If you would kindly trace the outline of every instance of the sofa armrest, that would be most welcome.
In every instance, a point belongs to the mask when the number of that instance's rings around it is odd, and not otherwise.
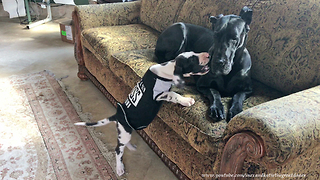
[[[140,1],[133,1],[135,2],[118,3],[114,3],[87,5],[76,6],[75,9],[76,13],[78,14],[79,22],[81,30],[97,27],[116,25],[124,25],[128,24],[137,23],[140,21]]]
[[[229,123],[225,132],[225,141],[229,143],[233,137],[240,133],[252,132],[253,136],[258,138],[257,141],[262,146],[262,157],[258,159],[258,163],[263,165],[270,169],[280,166],[320,144],[320,86],[315,87],[284,97],[259,105],[244,111],[233,118]],[[235,150],[239,147],[229,147],[229,151]]]

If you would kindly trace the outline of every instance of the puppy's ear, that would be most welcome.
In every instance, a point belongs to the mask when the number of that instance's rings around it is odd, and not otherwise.
[[[175,66],[174,74],[173,77],[173,81],[176,86],[180,88],[184,83],[183,78],[183,68],[178,66]]]
[[[176,62],[173,74],[174,74],[173,79],[174,83],[177,87],[181,87],[184,83],[183,78],[183,65],[180,57],[177,57],[176,60]]]
[[[177,63],[174,70],[174,75],[182,75],[183,73],[183,68],[181,66],[177,66]]]
[[[252,9],[247,7],[248,6],[244,6],[241,10],[240,14],[238,15],[247,23],[245,24],[249,25],[251,24],[253,11]]]

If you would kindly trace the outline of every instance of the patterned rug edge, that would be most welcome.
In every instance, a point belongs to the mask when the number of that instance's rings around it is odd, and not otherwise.
[[[112,179],[122,179],[117,176],[114,169],[115,165],[115,153],[113,152],[113,148],[108,146],[108,145],[103,143],[98,137],[104,135],[96,131],[92,128],[85,128],[85,129],[93,140],[93,143],[89,143],[92,148],[95,152],[91,152],[94,156],[93,158],[95,159],[98,166],[103,164],[100,155],[107,161],[108,167],[98,171],[107,176],[109,175]],[[64,95],[66,99],[65,100],[69,102],[73,108],[74,111],[80,119],[81,121],[90,122],[91,117],[90,113],[83,112],[78,98],[73,95],[68,89],[68,87],[61,80],[68,77],[63,77],[58,79],[53,73],[45,69],[44,71],[22,75],[17,75],[9,77],[14,79],[14,77],[18,78],[24,76],[31,76],[39,74],[46,77],[51,84],[56,84],[61,88],[58,88],[56,93],[62,96]],[[35,97],[28,97],[28,100],[34,112],[35,107],[32,103]],[[39,126],[40,133],[42,134],[43,132]],[[79,134],[83,130],[77,130]],[[93,149],[98,149],[99,152],[97,152]],[[26,87],[26,91],[28,91],[28,87]],[[85,138],[90,141],[88,137]],[[38,117],[34,117],[37,119]],[[112,151],[109,150],[112,149]],[[47,143],[49,142],[44,142]]]
[[[116,156],[114,151],[114,147],[111,146],[107,144],[103,143],[99,137],[104,136],[106,136],[105,135],[98,131],[97,131],[93,128],[87,128],[87,129],[94,141],[98,147],[101,153],[107,161],[108,161],[114,172],[116,172],[116,162],[115,160]],[[69,91],[68,86],[63,83],[62,81],[65,77],[57,79],[56,80],[70,101],[77,113],[82,122],[91,122],[92,117],[91,113],[83,112],[81,104],[79,102],[79,98],[75,97],[73,93]],[[127,178],[125,177],[126,176],[120,177],[115,173],[117,179],[125,180]],[[49,75],[54,76],[54,74],[51,74],[48,70]]]

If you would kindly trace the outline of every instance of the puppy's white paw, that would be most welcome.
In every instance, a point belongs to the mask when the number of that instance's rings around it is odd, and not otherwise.
[[[84,122],[76,122],[78,123],[74,123],[74,125],[79,126],[86,126],[86,123]]]
[[[125,172],[124,168],[124,164],[122,163],[117,163],[117,169],[116,167],[118,176],[122,176]]]
[[[125,146],[131,151],[136,151],[137,147],[137,146],[130,143],[129,143]]]
[[[192,106],[195,102],[195,100],[193,98],[183,97],[180,102],[181,105],[186,106]]]

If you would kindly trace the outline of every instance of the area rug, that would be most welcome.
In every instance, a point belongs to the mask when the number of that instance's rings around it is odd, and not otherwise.
[[[73,126],[75,122],[84,121],[86,115],[78,111],[79,105],[68,98],[60,81],[56,80],[53,74],[47,71],[20,76],[16,76],[0,80],[0,179],[20,179],[33,180],[56,179],[61,180],[100,179],[118,179],[106,158],[101,152],[92,135],[86,128]]]

